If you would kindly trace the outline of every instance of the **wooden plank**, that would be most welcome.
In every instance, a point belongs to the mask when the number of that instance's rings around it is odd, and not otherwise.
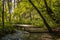
[[[24,30],[28,32],[39,32],[37,33],[44,32],[48,32],[48,30],[41,28],[25,28]]]
[[[45,30],[39,26],[30,25],[20,24],[15,24],[12,26],[19,28],[19,27],[23,29],[22,30],[32,33],[43,33],[44,32],[45,33],[46,32],[47,34],[48,30]]]
[[[13,24],[14,27],[18,27],[25,28],[40,28],[40,26],[29,25],[21,24]]]

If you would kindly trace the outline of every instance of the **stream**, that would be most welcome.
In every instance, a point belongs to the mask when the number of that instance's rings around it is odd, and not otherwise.
[[[16,33],[10,34],[7,35],[1,38],[0,40],[60,40],[60,37],[59,39],[55,39],[50,35],[48,34],[50,33],[29,33],[25,31],[17,30],[16,29]]]
[[[23,40],[25,38],[23,37],[25,33],[29,33],[28,32],[24,32],[19,30],[16,30],[16,33],[10,34],[7,35],[1,38],[0,40]]]

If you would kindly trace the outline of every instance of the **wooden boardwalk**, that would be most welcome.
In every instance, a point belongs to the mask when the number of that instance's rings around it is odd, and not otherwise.
[[[50,32],[46,29],[44,29],[39,26],[30,25],[18,24],[13,24],[14,27],[18,29],[22,29],[20,30],[26,31],[30,33],[30,35],[27,40],[31,37],[31,34],[33,34],[37,35],[39,33],[40,36],[41,33],[45,35],[45,40],[46,38],[46,35],[44,34],[48,34],[48,37],[47,38],[53,38],[55,40],[56,38],[60,38],[60,32],[57,33],[57,35],[52,33],[48,33]],[[52,34],[53,34],[53,35],[52,36]],[[38,37],[39,36],[37,36],[37,37]],[[49,37],[50,36],[52,37]],[[43,39],[42,38],[42,40],[43,40]],[[47,40],[48,40],[49,39],[47,39]]]
[[[49,31],[45,29],[45,30],[39,26],[30,25],[18,24],[13,24],[14,27],[18,29],[19,28],[20,28],[25,31],[32,33],[41,33],[45,32],[45,33]]]

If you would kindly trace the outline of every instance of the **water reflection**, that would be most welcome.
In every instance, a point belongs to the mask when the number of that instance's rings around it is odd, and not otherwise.
[[[3,37],[2,38],[1,40],[56,40],[52,37],[54,36],[52,36],[48,33],[29,33],[25,31],[16,30],[16,33],[10,34]],[[59,38],[59,40],[60,40],[60,39]]]
[[[23,37],[24,33],[27,33],[19,30],[16,30],[16,33],[11,34],[7,35],[6,36],[1,38],[1,40],[23,40]]]

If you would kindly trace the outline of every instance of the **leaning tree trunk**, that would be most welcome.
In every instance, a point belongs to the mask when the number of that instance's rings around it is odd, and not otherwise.
[[[44,0],[44,4],[45,4],[48,15],[55,21],[56,20],[53,16],[52,18],[53,15],[52,15],[54,12],[52,10],[47,4],[46,0]]]
[[[48,23],[47,23],[45,19],[37,7],[33,4],[31,0],[29,0],[29,1],[39,14],[43,20],[43,21],[47,28],[50,33],[53,32],[51,28]]]

